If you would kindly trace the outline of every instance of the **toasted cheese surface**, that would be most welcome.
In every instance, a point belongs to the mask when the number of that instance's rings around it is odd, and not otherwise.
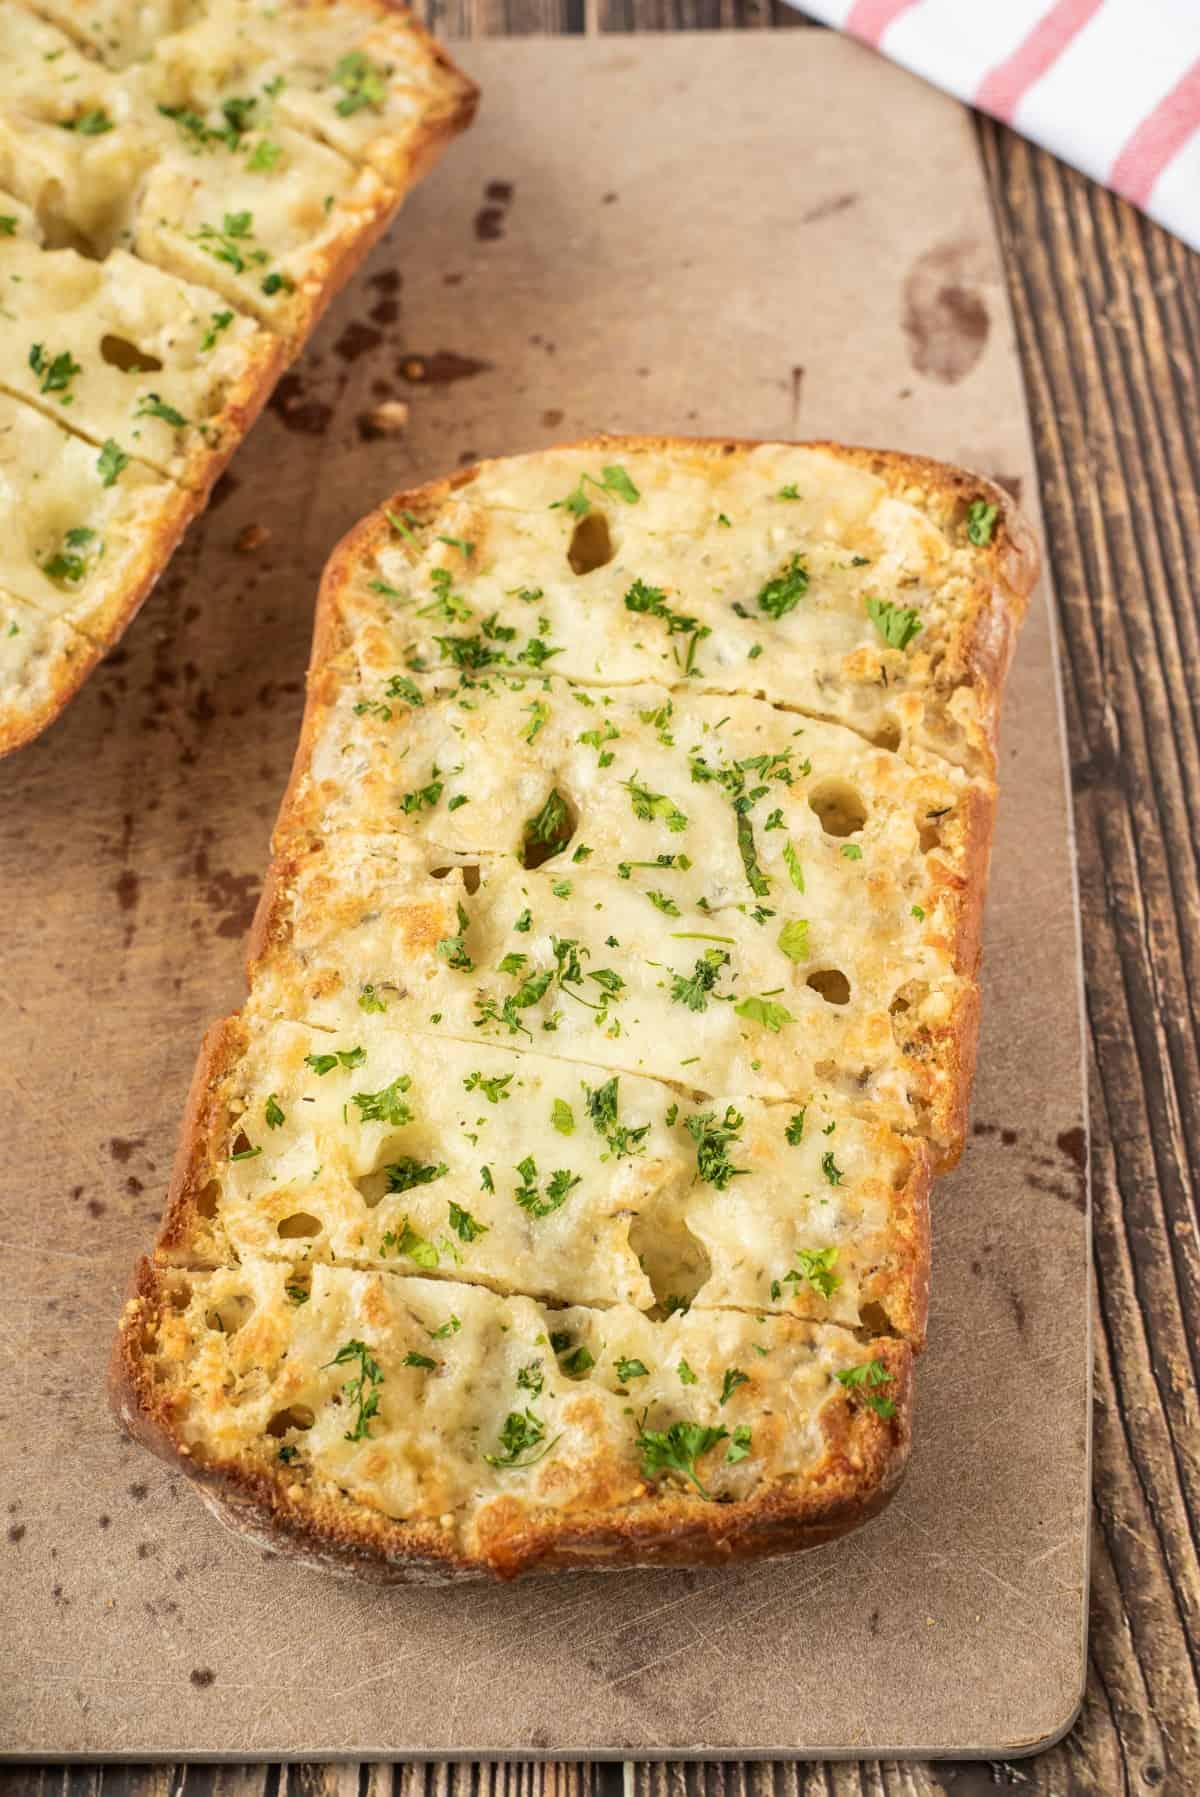
[[[101,447],[109,443],[109,465],[118,469],[126,459],[138,460],[185,486],[207,485],[212,454],[242,431],[241,411],[278,359],[274,338],[231,309],[216,291],[184,283],[121,250],[98,262],[69,249],[47,251],[24,237],[0,237],[0,300],[8,324],[0,349],[0,385]]]
[[[163,1409],[187,1454],[253,1471],[306,1527],[406,1525],[410,1552],[432,1530],[442,1553],[510,1574],[536,1553],[539,1535],[639,1520],[670,1522],[674,1508],[752,1503],[764,1489],[809,1494],[823,1483],[860,1484],[872,1451],[890,1436],[895,1399],[907,1383],[908,1351],[897,1342],[872,1350],[847,1331],[733,1311],[676,1315],[659,1324],[626,1307],[548,1309],[525,1297],[501,1298],[476,1286],[315,1266],[297,1278],[284,1265],[257,1261],[207,1275],[165,1272],[128,1314],[142,1331]],[[671,1480],[658,1504],[653,1486]]]
[[[65,688],[74,689],[90,669],[98,655],[94,646],[61,618],[48,615],[11,594],[0,590],[0,753],[18,746],[36,734],[56,710],[56,695]]]
[[[535,1567],[721,1559],[806,1545],[870,1515],[900,1477],[910,1433],[909,1356],[923,1341],[929,1269],[928,1183],[961,1146],[978,1004],[975,974],[993,803],[993,725],[1002,669],[964,647],[974,631],[1011,639],[1022,598],[1008,593],[968,478],[943,475],[937,501],[916,502],[930,469],[844,451],[609,441],[484,468],[395,500],[349,536],[331,559],[320,599],[305,722],[249,955],[247,1005],[209,1033],[154,1260],[144,1263],[117,1350],[118,1399],[132,1428],[190,1464],[213,1505],[262,1538],[385,1577],[509,1576]],[[745,627],[764,650],[719,664],[702,658]]]
[[[49,616],[68,621],[92,639],[103,642],[129,602],[129,595],[151,580],[191,514],[187,496],[180,488],[132,460],[115,472],[101,447],[67,432],[52,416],[0,392],[0,584]]]
[[[267,8],[225,0],[97,0],[86,5],[0,1],[0,299],[6,323],[0,358],[6,437],[0,482],[16,536],[0,556],[0,576],[18,596],[106,647],[134,614],[284,368],[416,179],[473,112],[474,90],[407,13],[363,0],[275,0]],[[82,678],[78,657],[41,660],[39,677],[57,681],[35,714],[48,723]],[[0,753],[27,739],[31,711],[9,686],[16,712],[0,716]],[[10,402],[45,416],[49,429],[17,421]],[[99,456],[100,494],[91,493],[88,462]],[[61,551],[49,543],[56,529],[79,539]]]
[[[211,1141],[163,1231],[166,1252],[193,1264],[259,1256],[382,1268],[473,1281],[565,1302],[626,1304],[648,1311],[679,1303],[779,1311],[860,1328],[873,1309],[899,1335],[919,1341],[923,1328],[928,1156],[923,1145],[849,1113],[824,1093],[801,1105],[697,1099],[651,1080],[508,1048],[405,1032],[389,1010],[358,1014],[353,1041],[293,1024],[231,1033]],[[220,1189],[216,1207],[199,1202],[214,1180]]]
[[[408,523],[394,508],[365,522],[333,584],[331,601],[369,658],[456,668],[526,666],[539,638],[552,671],[581,682],[661,682],[695,691],[762,695],[775,703],[849,725],[873,742],[924,745],[979,772],[991,767],[998,691],[990,663],[998,570],[971,537],[990,540],[996,509],[943,488],[917,463],[902,472],[865,452],[853,457],[818,446],[757,445],[726,455],[719,444],[660,448],[649,442],[607,463],[603,449],[572,448],[493,464],[439,494],[436,531],[418,509]]]

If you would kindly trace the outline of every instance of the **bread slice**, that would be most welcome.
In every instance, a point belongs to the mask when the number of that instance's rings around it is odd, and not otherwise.
[[[800,1104],[702,1098],[657,1081],[493,1045],[404,1032],[387,1012],[360,1013],[352,1040],[290,1022],[254,1029],[244,1017],[215,1026],[197,1071],[196,1122],[158,1244],[162,1260],[195,1267],[271,1257],[463,1279],[559,1303],[628,1304],[644,1311],[724,1307],[788,1314],[922,1342],[927,1302],[929,1156],[924,1144],[845,1111],[826,1093]]]
[[[807,886],[803,896],[774,876],[764,898],[704,907],[666,870],[595,858],[573,865],[570,849],[532,872],[496,855],[455,868],[444,850],[416,857],[405,839],[338,837],[316,854],[276,864],[253,963],[255,1015],[301,1018],[323,1029],[353,1035],[367,989],[386,997],[390,1016],[404,1029],[503,1044],[669,1080],[710,1097],[731,1093],[771,1100],[827,1089],[851,1109],[903,1128],[923,1127],[942,1166],[959,1155],[976,1034],[975,921],[957,926],[953,877],[922,867],[916,907],[877,847],[850,864],[824,843],[794,859]],[[696,832],[699,851],[719,860],[719,836]],[[964,967],[956,967],[953,950],[969,933],[972,946]]]
[[[548,1308],[527,1297],[502,1297],[473,1284],[255,1260],[200,1274],[144,1264],[125,1314],[113,1372],[114,1404],[130,1432],[183,1466],[220,1517],[249,1538],[328,1570],[420,1582],[621,1564],[718,1564],[817,1544],[879,1509],[899,1482],[909,1449],[910,1349],[892,1338],[862,1343],[851,1331],[731,1310],[677,1314],[659,1323],[626,1306]]]
[[[0,395],[49,419],[48,462],[34,460],[39,426],[21,423],[2,451],[14,503],[35,492],[37,514],[80,510],[78,466],[103,451],[101,510],[118,509],[120,536],[138,488],[137,553],[105,559],[104,580],[69,581],[66,596],[21,567],[21,546],[0,561],[0,576],[17,596],[71,621],[103,649],[132,617],[290,358],[296,355],[329,301],[386,226],[409,186],[472,115],[476,92],[406,12],[369,0],[288,0],[265,7],[233,0],[162,0],[156,5],[28,6],[0,0],[0,224],[0,286],[9,326],[0,355]],[[5,748],[27,739],[31,711],[0,723]],[[49,493],[51,468],[72,475],[61,491]],[[57,707],[40,704],[36,714],[47,722]],[[73,687],[65,678],[57,693],[64,704]],[[154,475],[171,488],[151,495]]]
[[[189,1470],[232,1525],[321,1564],[384,1579],[501,1575],[554,1567],[721,1561],[820,1541],[873,1513],[896,1485],[909,1447],[911,1356],[925,1336],[929,1177],[960,1150],[974,1053],[979,939],[994,798],[995,722],[1007,656],[1035,570],[1027,538],[1002,495],[961,472],[852,449],[605,440],[494,465],[392,500],[334,552],[320,593],[306,715],[248,959],[248,1004],[211,1032],[197,1069],[163,1228],[123,1318],[114,1367],[116,1403],[129,1428]],[[906,544],[939,529],[954,570],[924,581],[880,551],[872,592],[854,594],[815,542],[849,507],[902,508]],[[739,619],[761,588],[763,534],[785,587],[756,612],[764,662],[793,658],[801,699],[767,674],[708,667],[700,614]],[[745,561],[705,561],[697,469]],[[652,518],[614,585],[605,558],[640,505]],[[861,679],[862,613],[877,638],[878,695]],[[780,472],[805,469],[807,501],[779,495]],[[780,504],[811,521],[775,536]],[[994,656],[973,655],[983,609]]]
[[[659,683],[690,691],[761,696],[777,706],[844,724],[884,748],[927,748],[974,773],[992,774],[1000,697],[1036,557],[1027,528],[995,485],[922,459],[829,445],[741,445],[633,439],[596,441],[480,466],[381,506],[346,538],[327,570],[321,660],[332,660],[343,643],[382,675],[409,660],[459,673],[529,668],[529,641],[543,641],[546,670],[581,683]],[[477,622],[468,629],[436,600],[446,580]]]
[[[55,715],[63,694],[75,691],[99,658],[99,649],[61,618],[51,616],[0,589],[0,754],[16,748],[35,737]]]
[[[100,649],[110,642],[149,590],[192,515],[194,503],[187,491],[133,460],[118,468],[103,447],[69,432],[41,410],[0,391],[0,586],[49,616],[71,624]]]
[[[109,462],[115,469],[132,458],[183,486],[206,494],[284,365],[279,339],[227,306],[220,293],[183,282],[119,249],[100,263],[69,249],[47,250],[24,236],[0,237],[0,296],[8,326],[0,350],[0,385],[100,448],[110,444]],[[0,214],[16,204],[0,193]]]

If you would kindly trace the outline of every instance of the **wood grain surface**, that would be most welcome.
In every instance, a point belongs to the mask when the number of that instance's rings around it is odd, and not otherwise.
[[[1090,1673],[1085,1709],[1068,1738],[1036,1759],[1003,1764],[669,1765],[296,1766],[15,1769],[0,1775],[2,1797],[99,1791],[153,1797],[192,1792],[235,1797],[617,1797],[928,1797],[939,1792],[968,1797],[1010,1788],[1042,1797],[1184,1796],[1200,1789],[1200,1425],[1197,1410],[1200,1298],[1197,1186],[1200,1179],[1200,1052],[1190,996],[1200,983],[1200,620],[1199,616],[1200,274],[1195,256],[1139,214],[1000,127],[980,120],[979,137],[1001,232],[1033,419],[1061,634],[1077,825],[1091,1065],[1091,1160],[1096,1262],[1096,1457]],[[797,15],[763,0],[432,0],[425,13],[441,35],[798,25]]]

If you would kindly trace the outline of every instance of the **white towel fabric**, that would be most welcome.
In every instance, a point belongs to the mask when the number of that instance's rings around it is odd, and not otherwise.
[[[796,0],[805,12],[853,35],[924,78],[998,118],[1136,204],[1195,249],[1200,247],[1200,0]]]

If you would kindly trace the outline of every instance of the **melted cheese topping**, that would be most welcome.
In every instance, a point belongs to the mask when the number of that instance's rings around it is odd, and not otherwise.
[[[240,429],[234,407],[273,371],[274,342],[209,289],[190,286],[119,250],[100,263],[67,249],[46,251],[24,237],[0,237],[0,301],[8,324],[0,348],[0,383],[99,446],[111,442],[110,463],[118,467],[121,457],[137,458],[186,485],[204,486],[213,457]],[[66,351],[74,368],[56,376],[53,363]]]
[[[65,685],[73,685],[94,658],[95,650],[62,620],[47,616],[10,594],[0,591],[0,749],[9,749],[30,738],[54,711],[57,692]]]
[[[439,1519],[468,1552],[486,1552],[487,1537],[513,1529],[513,1509],[618,1513],[647,1496],[646,1455],[674,1424],[701,1420],[717,1437],[688,1463],[707,1497],[736,1500],[771,1482],[817,1479],[831,1459],[825,1417],[846,1405],[847,1389],[837,1376],[866,1368],[873,1354],[847,1331],[734,1311],[687,1313],[656,1324],[628,1307],[547,1309],[526,1297],[501,1298],[476,1286],[314,1266],[297,1274],[282,1265],[257,1260],[204,1276],[166,1275],[163,1307],[154,1320],[153,1365],[181,1440],[206,1461],[261,1459],[293,1504],[336,1487],[339,1500],[399,1520]],[[895,1345],[886,1364],[875,1358],[886,1391]]]
[[[870,472],[823,452],[762,448],[727,456],[681,447],[610,463],[584,450],[498,464],[359,527],[327,571],[303,749],[276,833],[277,860],[250,962],[251,998],[203,1062],[197,1122],[159,1243],[159,1277],[178,1284],[151,1326],[155,1375],[175,1431],[202,1460],[266,1467],[277,1499],[323,1527],[365,1528],[358,1510],[446,1529],[456,1551],[483,1565],[555,1507],[613,1519],[676,1495],[816,1502],[854,1419],[892,1429],[891,1387],[924,1334],[929,1168],[956,1146],[973,1014],[978,892],[990,825],[990,705],[961,673],[983,578],[952,505],[935,519]]]
[[[682,1298],[694,1305],[778,1310],[862,1328],[868,1305],[884,1313],[896,1332],[919,1340],[923,1324],[921,1273],[927,1155],[878,1124],[851,1116],[824,1095],[801,1106],[700,1099],[602,1066],[401,1031],[390,985],[375,989],[349,1037],[284,1024],[256,1031],[221,1085],[223,1131],[214,1142],[219,1197],[210,1231],[200,1216],[190,1219],[186,1253],[243,1261],[259,1255],[426,1272],[569,1302],[654,1308]]]
[[[47,615],[69,622],[101,641],[130,595],[160,562],[162,539],[172,540],[188,517],[189,501],[180,490],[132,461],[109,481],[101,450],[94,444],[69,434],[42,412],[0,392],[0,584]]]
[[[690,690],[751,694],[848,724],[872,741],[923,744],[965,765],[988,768],[997,695],[970,668],[972,637],[989,598],[990,580],[956,513],[934,523],[919,491],[902,498],[865,467],[816,449],[764,445],[724,459],[710,450],[626,452],[607,488],[603,454],[571,449],[489,465],[445,501],[434,527],[372,521],[337,600],[369,657],[461,664],[466,640],[490,620],[494,633],[483,645],[492,668],[520,658],[535,633],[554,649],[552,670],[580,682],[685,682]],[[886,634],[871,614],[880,599],[896,609]],[[455,607],[435,603],[448,575]],[[390,612],[376,603],[382,587],[394,598]]]

